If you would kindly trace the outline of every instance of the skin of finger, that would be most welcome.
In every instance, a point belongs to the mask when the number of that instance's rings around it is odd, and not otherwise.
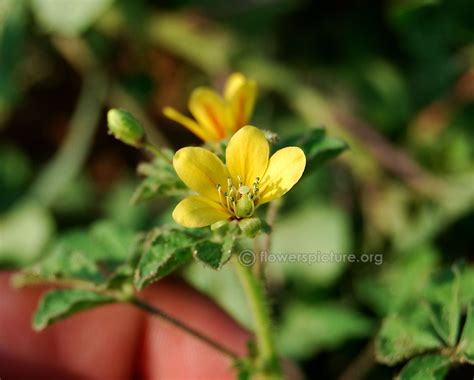
[[[41,294],[47,289],[43,287],[30,287],[22,289],[14,289],[9,286],[9,275],[0,273],[0,369],[14,373],[27,374],[29,368],[46,373],[63,374],[62,378],[111,379],[128,379],[134,370],[135,354],[140,337],[143,317],[141,313],[128,305],[109,305],[78,314],[54,325],[41,332],[34,332],[31,327],[31,319]]]
[[[32,375],[53,378],[58,375],[63,379],[97,379],[102,378],[124,379],[137,377],[148,379],[233,379],[235,375],[228,358],[191,336],[166,322],[147,316],[128,305],[109,305],[78,314],[39,333],[31,329],[31,317],[37,305],[39,297],[47,289],[43,287],[32,287],[19,290],[9,287],[9,274],[0,274],[0,372],[15,377]],[[147,300],[239,353],[244,354],[248,334],[206,298],[184,284],[174,281],[162,281],[159,286],[150,287],[143,295]]]
[[[216,350],[176,327],[160,319],[146,317],[146,332],[142,346],[142,372],[145,379],[171,379],[215,380],[236,379],[236,373],[232,366],[232,360]],[[248,333],[206,297],[180,282],[176,281],[168,281],[162,283],[157,287],[143,293],[143,297],[150,303],[159,306],[162,310],[187,323],[188,325],[206,335],[240,355],[245,355],[247,343],[250,337]]]

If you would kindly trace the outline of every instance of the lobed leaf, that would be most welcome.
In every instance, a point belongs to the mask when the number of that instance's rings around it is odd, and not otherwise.
[[[150,232],[143,242],[141,257],[136,268],[134,281],[136,288],[141,289],[162,278],[191,259],[194,241],[193,236],[181,230],[177,229],[166,231],[159,229]]]
[[[418,323],[413,320],[395,315],[386,318],[383,323],[380,331],[376,338],[375,342],[376,356],[378,361],[389,365],[393,365],[403,361],[413,356],[442,346],[442,343],[429,328],[429,325]]]

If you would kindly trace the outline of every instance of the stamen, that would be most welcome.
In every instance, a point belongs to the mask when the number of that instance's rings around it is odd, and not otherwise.
[[[219,183],[217,186],[217,190],[219,195],[219,200],[220,198],[221,205],[225,207],[225,200],[226,192],[223,197],[222,191],[222,187]]]
[[[230,210],[235,213],[236,204],[235,202],[235,198],[232,196],[231,195],[228,199],[230,200]]]
[[[255,205],[253,200],[253,196],[252,194],[248,194],[248,199],[250,200],[252,209],[250,216],[251,214],[252,216],[255,210]]]

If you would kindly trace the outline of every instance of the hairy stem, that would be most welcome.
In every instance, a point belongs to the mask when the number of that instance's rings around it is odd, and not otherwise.
[[[284,379],[283,378],[271,328],[270,314],[265,296],[265,291],[264,286],[259,277],[254,274],[251,267],[245,266],[240,263],[238,259],[234,255],[233,261],[236,271],[245,293],[253,316],[257,350],[256,365],[260,375],[259,379],[272,380]]]
[[[165,312],[149,304],[140,299],[135,297],[129,301],[132,305],[153,316],[163,319],[184,331],[205,343],[234,360],[238,359],[239,355],[231,350],[225,347],[211,338],[192,328],[180,321],[171,316]]]

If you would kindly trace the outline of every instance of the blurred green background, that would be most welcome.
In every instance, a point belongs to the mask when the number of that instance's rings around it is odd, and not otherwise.
[[[276,308],[278,344],[283,354],[297,361],[308,378],[388,378],[399,369],[375,364],[371,359],[372,339],[383,317],[410,299],[414,300],[427,277],[438,266],[460,260],[471,262],[474,243],[474,7],[471,0],[329,1],[249,0],[239,1],[184,0],[166,1],[124,0],[0,0],[0,267],[11,270],[36,261],[64,231],[86,227],[97,220],[106,218],[137,231],[167,220],[176,200],[159,198],[130,207],[129,200],[139,180],[134,167],[147,156],[107,136],[105,113],[109,107],[124,107],[133,113],[144,125],[154,144],[173,148],[200,143],[185,130],[162,116],[161,109],[168,104],[185,112],[188,95],[198,85],[221,87],[230,72],[239,71],[258,82],[260,91],[252,124],[285,136],[324,125],[329,135],[344,139],[351,149],[300,183],[288,196],[274,230],[273,252],[333,252],[383,254],[384,264],[281,264],[268,266],[271,296]],[[199,289],[209,294],[244,325],[248,317],[232,274],[225,276],[192,264],[182,274]],[[450,371],[449,378],[472,377],[470,366]]]

